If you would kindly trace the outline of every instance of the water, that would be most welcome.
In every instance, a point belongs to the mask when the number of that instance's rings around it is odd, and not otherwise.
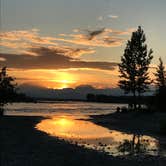
[[[148,136],[142,136],[130,134],[128,134],[113,130],[107,130],[109,129],[94,124],[88,121],[82,120],[74,119],[74,117],[62,116],[56,116],[49,119],[47,119],[40,122],[36,127],[37,129],[45,132],[52,136],[56,136],[60,139],[64,139],[70,142],[71,143],[76,144],[80,146],[84,146],[86,148],[94,149],[102,152],[106,152],[111,155],[118,156],[118,155],[122,155],[135,154],[133,155],[143,154],[158,155],[159,153],[158,146],[158,142],[155,138]]]
[[[166,156],[166,150],[160,146],[160,141],[152,137],[144,135],[139,135],[123,133],[116,130],[110,130],[101,126],[95,124],[87,120],[89,117],[89,115],[106,114],[115,112],[117,106],[125,106],[123,103],[122,105],[116,104],[90,103],[84,102],[57,102],[55,103],[16,103],[12,105],[8,105],[6,109],[7,109],[6,114],[15,115],[34,115],[45,116],[46,118],[36,125],[36,129],[43,131],[52,136],[58,137],[60,139],[64,139],[72,144],[76,144],[85,148],[93,149],[110,154],[115,156],[124,155],[146,155],[144,154]]]
[[[84,116],[101,114],[105,114],[112,113],[116,111],[117,106],[125,106],[125,104],[114,104],[100,103],[80,102],[54,102],[48,103],[50,102],[45,102],[43,103],[16,103],[8,105],[7,104],[6,111],[7,109],[6,114],[19,115],[24,115],[29,116],[27,115],[34,116],[57,116],[59,115],[74,116],[76,117],[81,116],[85,117]]]

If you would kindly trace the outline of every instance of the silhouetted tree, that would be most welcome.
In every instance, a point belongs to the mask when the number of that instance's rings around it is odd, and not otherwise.
[[[146,39],[145,34],[141,27],[139,26],[137,30],[134,32],[132,34],[131,40],[129,40],[126,47],[123,55],[121,58],[121,64],[119,64],[120,77],[121,79],[119,82],[119,87],[125,91],[125,93],[132,93],[134,98],[134,111],[136,108],[137,103],[136,100],[136,95],[141,96],[141,93],[143,93],[147,90],[150,83],[148,72],[149,65],[153,57],[152,54],[153,52],[151,48],[149,52],[148,53],[147,46],[145,43]]]
[[[166,90],[166,73],[165,68],[163,64],[163,62],[161,58],[159,58],[159,62],[160,60],[156,73],[155,72],[156,80],[157,89],[156,96],[156,106],[157,106],[156,110],[160,110],[161,111],[165,110],[165,106]]]
[[[9,102],[12,101],[12,100],[14,97],[16,93],[16,88],[15,90],[16,84],[14,82],[14,78],[11,77],[7,75],[7,71],[6,69],[8,68],[4,67],[1,69],[0,76],[0,115],[3,115],[3,106]]]
[[[166,73],[165,68],[163,64],[163,62],[161,58],[159,58],[159,66],[158,64],[157,70],[155,74],[156,78],[156,84],[158,88],[161,88],[166,86]]]

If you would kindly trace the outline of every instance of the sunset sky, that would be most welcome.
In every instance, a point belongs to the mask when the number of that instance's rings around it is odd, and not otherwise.
[[[98,88],[113,87],[117,87],[118,75],[118,70],[117,65],[120,61],[120,57],[123,55],[123,51],[126,45],[126,41],[131,38],[131,34],[140,24],[146,33],[148,49],[152,48],[154,52],[154,58],[152,62],[152,66],[158,65],[158,58],[161,57],[166,64],[166,47],[165,45],[166,35],[165,31],[166,27],[166,1],[164,0],[88,0],[1,0],[1,17],[0,66],[7,65],[9,69],[9,73],[16,78],[18,83],[34,84],[45,87],[58,89],[70,87],[75,87],[84,84],[92,85]]]

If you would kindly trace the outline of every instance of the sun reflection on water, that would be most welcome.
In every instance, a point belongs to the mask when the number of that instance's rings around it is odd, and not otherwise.
[[[110,137],[110,131],[103,127],[98,126],[90,122],[81,120],[76,120],[71,117],[63,116],[61,117],[54,117],[51,119],[47,119],[42,121],[35,127],[39,130],[44,131],[54,136],[61,137],[65,137],[69,139],[92,139],[99,138]]]
[[[158,141],[154,138],[149,136],[145,136],[130,134],[128,134],[113,130],[109,130],[106,128],[100,126],[88,121],[84,120],[78,120],[73,118],[75,117],[67,116],[55,116],[50,119],[46,119],[41,121],[36,127],[37,129],[45,132],[52,136],[58,137],[60,139],[64,139],[69,141],[72,143],[76,143],[87,148],[89,148],[101,151],[107,152],[112,155],[117,155],[134,154],[139,152],[141,153],[145,153],[149,154],[156,155],[158,150]]]
[[[63,118],[53,121],[53,124],[58,125],[62,127],[62,126],[66,127],[66,126],[70,127],[69,126],[73,125],[73,121],[70,120],[65,118]]]

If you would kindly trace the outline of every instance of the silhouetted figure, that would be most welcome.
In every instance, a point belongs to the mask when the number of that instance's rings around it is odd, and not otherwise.
[[[117,107],[117,113],[120,113],[120,107]]]

